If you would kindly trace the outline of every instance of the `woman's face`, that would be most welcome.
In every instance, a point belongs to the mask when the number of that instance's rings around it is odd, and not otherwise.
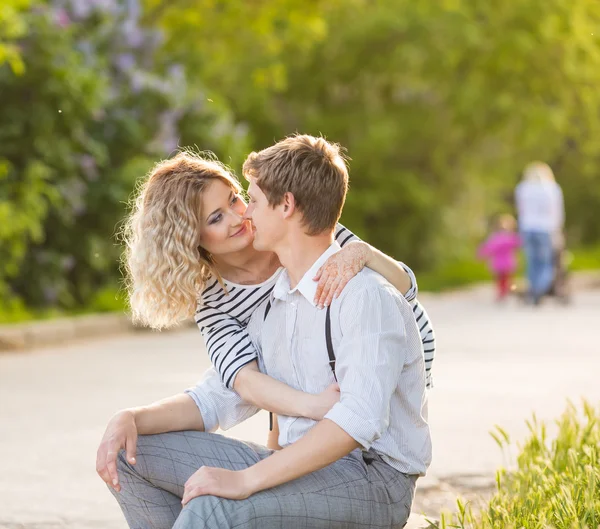
[[[207,251],[215,256],[239,251],[251,245],[253,240],[253,234],[250,221],[243,218],[247,205],[240,195],[231,187],[221,180],[215,179],[209,185],[202,194],[201,202],[202,211],[200,245]]]

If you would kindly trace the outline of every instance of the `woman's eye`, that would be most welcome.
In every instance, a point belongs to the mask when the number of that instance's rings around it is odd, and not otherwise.
[[[209,224],[211,224],[211,225],[219,222],[222,218],[222,214],[218,214],[210,220]]]
[[[231,205],[232,205],[236,203],[238,200],[240,198],[236,195],[232,198]]]

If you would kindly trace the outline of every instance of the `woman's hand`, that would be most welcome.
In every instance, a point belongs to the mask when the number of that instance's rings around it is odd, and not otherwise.
[[[187,481],[184,486],[184,494],[182,500],[184,506],[193,498],[203,495],[211,495],[229,499],[239,500],[248,498],[253,492],[253,491],[246,472],[204,466],[195,472]]]
[[[318,282],[317,289],[314,300],[319,309],[330,305],[333,299],[339,296],[348,282],[365,267],[369,258],[371,253],[371,249],[369,245],[362,241],[354,241],[349,243],[340,251],[330,256],[318,271],[313,280]]]
[[[135,464],[136,447],[138,434],[134,416],[131,411],[126,410],[117,413],[109,422],[97,452],[96,471],[100,476],[108,485],[113,487],[118,493],[121,489],[117,472],[116,460],[120,450],[125,448],[127,455],[127,461],[131,464]]]
[[[309,405],[308,412],[306,416],[311,419],[318,421],[322,420],[324,417],[340,399],[340,389],[338,383],[333,383],[320,393],[315,395],[311,395],[311,401]]]

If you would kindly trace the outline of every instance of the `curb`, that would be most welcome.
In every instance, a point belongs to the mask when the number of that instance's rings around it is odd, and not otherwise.
[[[54,345],[82,338],[88,338],[141,330],[133,325],[129,316],[122,314],[107,313],[109,314],[96,314],[86,315],[42,321],[35,321],[19,324],[0,325],[0,352],[11,352],[24,351],[43,346]]]

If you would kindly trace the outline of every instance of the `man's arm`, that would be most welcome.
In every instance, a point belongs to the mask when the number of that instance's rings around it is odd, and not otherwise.
[[[195,496],[209,494],[234,499],[245,498],[257,492],[298,478],[325,467],[359,447],[367,449],[388,428],[391,399],[397,385],[407,354],[406,333],[397,295],[391,292],[391,287],[377,285],[370,288],[354,289],[340,298],[341,305],[340,320],[343,326],[343,338],[338,348],[336,370],[342,397],[324,419],[299,440],[253,466],[238,472],[204,467],[185,484],[184,504]],[[411,318],[413,312],[407,307]]]
[[[336,371],[342,399],[326,414],[324,419],[299,440],[279,452],[244,471],[252,493],[279,485],[325,467],[359,447],[367,449],[380,437],[389,424],[390,402],[399,380],[406,356],[406,333],[397,297],[384,286],[356,289],[340,299],[340,319],[343,337],[337,349]]]
[[[343,457],[360,445],[341,428],[331,421],[325,419],[319,423],[298,441],[252,466],[240,471],[233,471],[220,468],[202,467],[192,475],[185,484],[182,502],[184,506],[193,498],[203,495],[212,495],[232,499],[245,499],[257,492],[277,486],[323,468]]]
[[[320,422],[298,441],[275,453],[271,456],[242,471],[244,480],[248,482],[251,494],[288,482],[321,469],[349,454],[353,450],[361,445],[352,437],[336,424],[326,418]]]

